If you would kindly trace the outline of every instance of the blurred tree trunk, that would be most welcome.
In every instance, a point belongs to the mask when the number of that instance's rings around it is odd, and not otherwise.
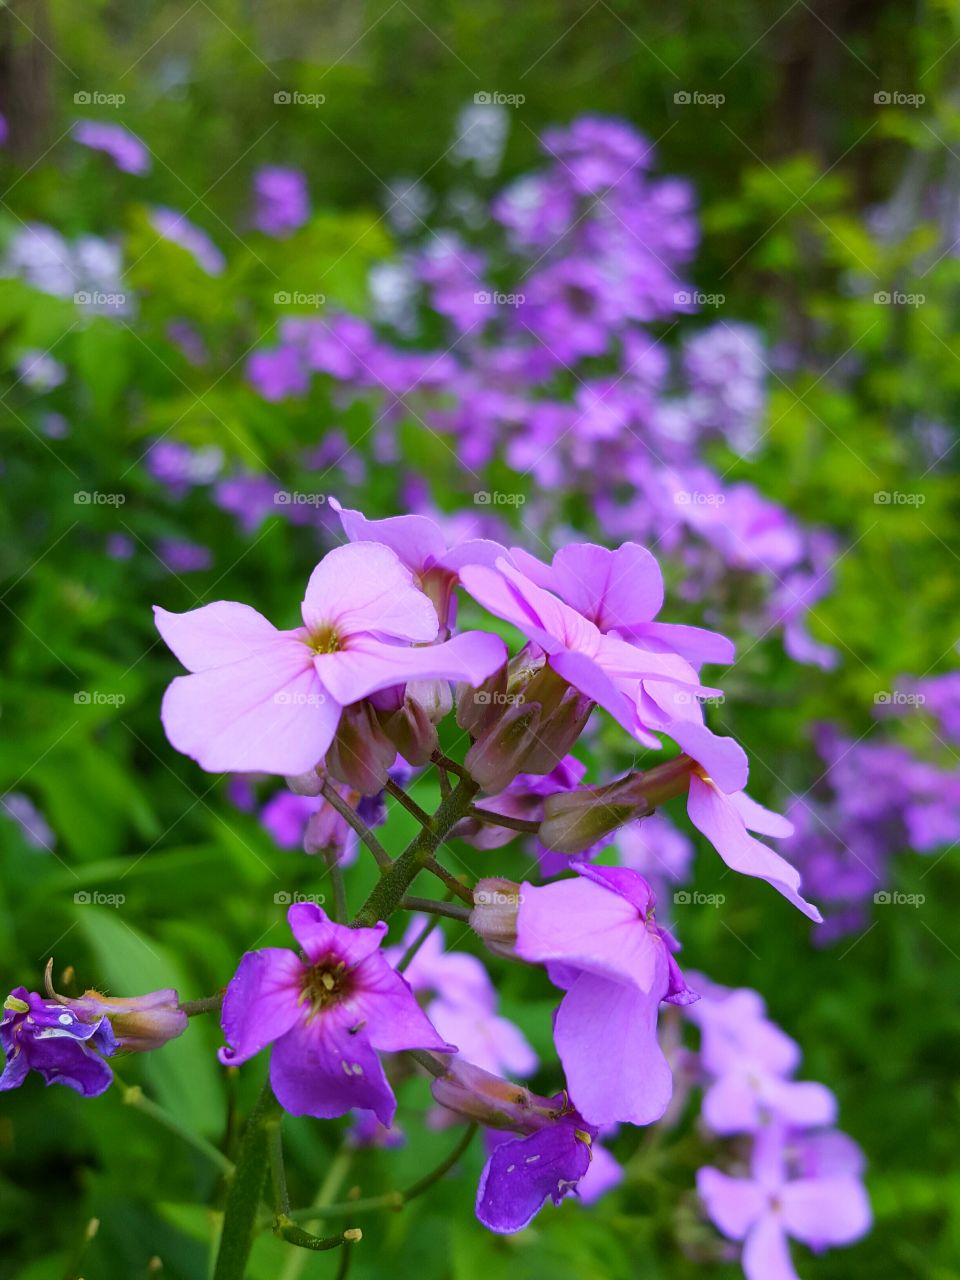
[[[47,0],[12,0],[0,8],[0,110],[6,119],[9,131],[8,148],[19,161],[29,164],[39,156],[47,144],[52,113],[53,73],[52,36]]]

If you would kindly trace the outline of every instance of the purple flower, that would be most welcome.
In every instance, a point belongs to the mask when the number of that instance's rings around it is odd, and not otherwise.
[[[30,1070],[37,1071],[47,1084],[64,1084],[86,1097],[101,1095],[112,1084],[113,1074],[103,1057],[112,1055],[118,1049],[118,1043],[104,1012],[84,1018],[57,1001],[17,986],[6,999],[0,1027],[0,1042],[7,1062],[0,1080],[0,1091],[20,1087]]]
[[[77,122],[73,130],[74,140],[89,148],[102,151],[112,159],[117,168],[125,172],[141,175],[150,171],[151,161],[147,148],[132,132],[120,125],[91,120]]]
[[[523,883],[517,916],[516,953],[528,961],[546,964],[552,981],[567,991],[555,1018],[554,1036],[573,1104],[590,1124],[601,1125],[623,1122],[647,1125],[664,1114],[672,1093],[672,1073],[657,1041],[657,1018],[660,1001],[682,1004],[695,1000],[672,955],[678,946],[669,934],[655,923],[653,893],[642,877],[628,869],[579,865],[579,876],[539,888]]]
[[[525,1136],[511,1137],[494,1134],[488,1135],[496,1144],[481,1174],[476,1201],[476,1216],[483,1225],[496,1233],[507,1234],[523,1230],[534,1218],[549,1197],[556,1206],[574,1190],[590,1169],[592,1145],[597,1130],[586,1124],[581,1116],[571,1113]]]
[[[34,849],[44,849],[51,853],[56,845],[56,835],[43,815],[27,794],[20,792],[8,792],[0,797],[0,806],[5,816],[14,822],[19,827],[25,841]]]
[[[288,345],[272,349],[261,349],[252,353],[247,363],[247,378],[264,400],[278,402],[290,396],[304,396],[308,390],[310,381],[309,374],[298,351]]]
[[[170,742],[209,771],[267,772],[288,775],[303,774],[322,760],[334,739],[344,708],[382,690],[423,679],[455,680],[477,685],[502,664],[506,648],[498,637],[478,632],[464,633],[442,643],[430,644],[440,629],[434,608],[390,549],[372,542],[334,548],[313,571],[301,608],[303,626],[281,632],[248,605],[222,601],[179,615],[155,608],[156,622],[163,638],[192,674],[175,679],[165,694],[161,717]]]
[[[371,1110],[386,1127],[392,1123],[397,1104],[377,1054],[416,1048],[451,1054],[457,1050],[442,1040],[419,1007],[410,987],[378,950],[387,927],[383,922],[371,929],[348,927],[331,922],[321,908],[313,904],[294,904],[288,911],[288,923],[302,950],[302,955],[276,947],[246,953],[226,991],[222,1013],[223,1032],[231,1047],[219,1050],[222,1063],[237,1066],[271,1044],[270,1081],[279,1102],[291,1114],[333,1119],[355,1108]]]
[[[212,565],[212,553],[209,548],[183,539],[161,539],[156,546],[156,554],[167,569],[174,574],[203,571]]]
[[[733,1178],[710,1166],[698,1172],[697,1186],[708,1215],[726,1237],[743,1243],[742,1265],[747,1280],[796,1280],[788,1243],[789,1236],[816,1250],[852,1243],[868,1232],[872,1221],[869,1201],[858,1177],[845,1172],[789,1177],[782,1132],[773,1126],[755,1139],[750,1178]]]
[[[166,207],[156,207],[151,210],[151,221],[158,235],[178,245],[193,257],[199,267],[209,275],[221,275],[225,269],[226,261],[222,253],[205,232],[187,219],[185,215]]]
[[[309,218],[309,198],[304,174],[296,169],[277,166],[264,166],[257,170],[254,177],[255,210],[253,220],[255,226],[268,235],[278,237],[286,236],[303,225]]]

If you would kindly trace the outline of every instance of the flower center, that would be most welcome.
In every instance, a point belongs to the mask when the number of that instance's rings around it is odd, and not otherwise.
[[[343,1000],[348,993],[350,986],[350,972],[343,961],[332,954],[304,970],[300,995],[298,1003],[310,1005],[309,1020],[325,1009]]]
[[[331,654],[337,652],[341,649],[341,638],[335,627],[331,625],[325,625],[311,633],[308,642],[311,649],[318,654]]]

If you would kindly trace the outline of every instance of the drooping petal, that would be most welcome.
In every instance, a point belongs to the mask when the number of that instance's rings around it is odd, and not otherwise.
[[[323,684],[337,701],[347,705],[380,690],[418,680],[448,680],[467,683],[475,688],[506,662],[507,652],[504,642],[496,635],[480,632],[465,632],[439,644],[410,647],[390,644],[367,636],[355,640],[349,650],[317,657],[316,662]]]
[[[380,543],[390,548],[411,572],[419,573],[440,560],[447,548],[440,527],[427,516],[415,513],[375,520],[368,519],[360,511],[341,507],[337,499],[331,499],[330,504],[339,515],[344,531],[351,543],[362,542]]]
[[[285,1034],[301,1016],[298,1000],[303,967],[298,957],[291,950],[280,948],[267,948],[245,954],[226,990],[221,1015],[221,1025],[229,1047],[219,1050],[220,1061],[227,1065],[239,1065],[258,1053],[268,1044]]]
[[[800,873],[784,859],[748,834],[737,811],[716,788],[695,775],[691,775],[688,802],[688,812],[693,825],[711,842],[726,864],[739,873],[764,879],[809,918],[818,923],[822,920],[819,910],[799,896]]]
[[[499,570],[506,561],[498,561],[496,570],[480,565],[465,566],[460,573],[461,583],[473,598],[490,612],[518,628],[524,635],[533,640],[547,653],[559,653],[563,648],[563,642],[544,623],[535,607],[527,598],[526,593],[516,588]]]
[[[566,994],[556,1016],[554,1038],[566,1076],[569,1094],[578,1111],[593,1126],[623,1122],[645,1126],[663,1116],[672,1095],[672,1073],[657,1041],[656,1028],[660,993],[645,994],[635,987],[617,984],[589,973],[582,973]]]
[[[654,641],[663,644],[665,648],[680,655],[696,666],[707,663],[729,665],[735,658],[735,645],[728,638],[717,632],[694,626],[661,622],[648,622],[624,632],[624,637],[642,642]]]
[[[323,688],[313,668],[309,649],[292,635],[278,632],[276,642],[260,653],[225,666],[174,679],[163,698],[161,717],[168,739],[175,748],[188,755],[210,772],[265,772],[288,775],[304,773],[322,759],[335,734],[342,709]]]
[[[446,1042],[437,1031],[419,1005],[411,987],[402,976],[393,969],[383,955],[376,953],[367,957],[354,971],[355,993],[348,1002],[351,1013],[363,1022],[366,1036],[373,1047],[381,1051],[394,1052],[406,1049],[427,1049],[446,1054],[456,1052],[456,1046]]]
[[[791,836],[794,832],[794,825],[787,818],[768,809],[758,803],[741,790],[737,790],[728,797],[740,816],[746,828],[750,831],[773,837],[784,838]]]
[[[42,1059],[38,1056],[30,1064],[41,1076],[47,1085],[64,1084],[86,1097],[99,1096],[109,1088],[113,1080],[113,1073],[107,1062],[84,1042],[69,1038],[63,1038],[44,1044]]]
[[[791,1259],[788,1240],[779,1217],[776,1213],[769,1211],[761,1216],[746,1238],[742,1258],[742,1264],[746,1280],[799,1280]]]
[[[379,1059],[362,1029],[352,1033],[348,1026],[349,1016],[342,1005],[322,1011],[309,1022],[300,1020],[274,1046],[271,1057],[270,1076],[272,1087],[283,1108],[292,1115],[309,1115],[323,1119],[337,1118],[354,1108],[370,1109],[387,1127],[392,1123],[396,1109],[396,1099],[386,1079]]]
[[[856,1177],[835,1176],[799,1179],[785,1185],[781,1194],[783,1222],[788,1233],[815,1249],[848,1244],[862,1237],[871,1228],[872,1216],[869,1200],[861,1182]]]
[[[575,1124],[561,1121],[523,1138],[508,1140],[499,1144],[491,1155],[481,1175],[477,1193],[476,1216],[482,1224],[495,1233],[507,1234],[523,1230],[533,1219],[548,1197],[557,1205],[572,1191],[590,1164],[590,1146],[578,1134]]]
[[[676,720],[665,730],[683,751],[697,761],[707,773],[720,791],[726,794],[741,791],[746,784],[749,770],[747,756],[743,749],[733,738],[715,735],[705,724],[686,720]]]
[[[344,637],[367,633],[381,634],[414,642],[429,642],[436,637],[439,627],[436,611],[428,598],[414,585],[412,575],[390,548],[371,541],[345,544],[330,551],[315,568],[308,583],[302,606],[303,623],[311,632],[332,626]]]
[[[304,902],[291,905],[287,914],[288,925],[312,965],[332,956],[352,970],[377,951],[388,927],[383,921],[370,928],[351,928],[331,920],[320,906],[315,903]]]
[[[649,992],[657,975],[659,947],[633,903],[628,898],[581,877],[538,887],[525,883],[521,886],[517,922],[516,954],[533,963],[559,962],[609,979],[614,982],[630,984]]]
[[[165,642],[182,664],[191,672],[198,672],[240,661],[274,647],[280,634],[270,622],[254,609],[244,604],[227,601],[218,601],[184,613],[174,613],[154,605],[155,624]]]
[[[560,651],[550,657],[550,665],[561,677],[603,708],[630,734],[642,741],[648,737],[639,726],[635,712],[629,698],[620,691],[602,668],[591,658],[584,654],[570,651]],[[658,745],[656,739],[652,739],[653,745]]]
[[[724,1235],[733,1240],[743,1240],[753,1223],[762,1215],[765,1204],[765,1197],[762,1189],[752,1180],[731,1177],[712,1167],[704,1167],[697,1172],[697,1190],[710,1219]]]

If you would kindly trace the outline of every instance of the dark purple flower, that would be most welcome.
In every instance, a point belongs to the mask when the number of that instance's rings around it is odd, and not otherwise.
[[[222,1063],[237,1066],[273,1043],[269,1075],[276,1096],[289,1114],[333,1118],[356,1108],[371,1110],[388,1127],[393,1121],[397,1103],[377,1054],[420,1047],[449,1055],[457,1050],[442,1040],[420,1008],[410,987],[378,950],[387,927],[383,922],[371,929],[336,925],[316,904],[298,903],[288,909],[288,923],[302,949],[302,955],[276,947],[246,953],[227,989],[222,1010],[222,1027],[231,1047],[219,1050]]]
[[[476,1201],[476,1216],[481,1223],[496,1233],[507,1234],[523,1230],[534,1218],[549,1197],[556,1206],[575,1189],[590,1168],[592,1144],[598,1130],[587,1125],[577,1113],[573,1112],[530,1134],[518,1137],[490,1136],[496,1144],[481,1174]]]
[[[86,1097],[101,1095],[112,1084],[113,1074],[103,1057],[112,1055],[118,1049],[118,1042],[104,1013],[93,1013],[82,1017],[56,1000],[16,987],[6,999],[0,1027],[0,1042],[7,1060],[0,1082],[0,1091],[20,1087],[30,1070],[38,1072],[47,1084],[64,1084]]]

